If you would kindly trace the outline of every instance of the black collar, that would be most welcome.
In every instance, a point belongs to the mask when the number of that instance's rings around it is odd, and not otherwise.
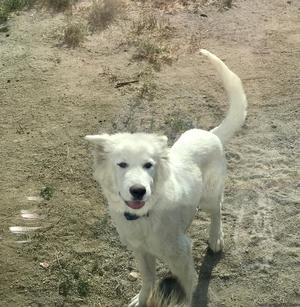
[[[146,214],[141,216],[134,214],[128,213],[130,212],[126,212],[125,211],[124,216],[126,219],[126,220],[131,221],[136,220],[142,217],[149,217],[149,212]]]

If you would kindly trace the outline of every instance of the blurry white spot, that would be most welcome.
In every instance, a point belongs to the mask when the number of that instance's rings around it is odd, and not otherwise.
[[[43,198],[38,196],[29,196],[28,195],[27,200],[31,201],[35,201],[39,202],[43,201]]]
[[[21,210],[21,217],[25,219],[31,219],[29,220],[38,219],[41,217],[36,213],[32,213],[31,211],[27,210]]]
[[[137,272],[132,271],[132,272],[129,273],[128,278],[130,281],[136,281],[138,279],[139,275]]]
[[[42,227],[32,227],[16,226],[13,226],[9,227],[9,230],[13,233],[18,234],[27,233],[33,231],[34,231],[41,228]]]
[[[16,241],[16,243],[21,244],[23,244],[31,242],[31,240],[23,240],[21,241]]]

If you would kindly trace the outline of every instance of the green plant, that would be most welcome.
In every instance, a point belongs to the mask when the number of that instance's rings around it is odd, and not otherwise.
[[[2,7],[9,12],[15,11],[21,9],[25,6],[25,1],[23,0],[5,0],[3,1],[2,2]]]
[[[40,192],[40,196],[44,199],[48,201],[49,200],[53,197],[54,192],[54,188],[50,186],[46,186],[42,188]]]

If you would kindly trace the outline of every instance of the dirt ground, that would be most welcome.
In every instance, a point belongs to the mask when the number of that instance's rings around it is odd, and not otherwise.
[[[192,1],[191,5],[161,5],[151,10],[146,2],[129,1],[122,6],[122,12],[109,28],[101,32],[90,34],[79,48],[70,49],[58,43],[59,34],[66,21],[66,16],[33,9],[13,15],[9,21],[9,31],[0,33],[0,171],[0,306],[125,306],[140,288],[140,280],[130,280],[129,273],[136,270],[133,257],[120,243],[107,211],[105,201],[92,177],[92,161],[90,148],[83,139],[84,135],[98,132],[137,131],[151,131],[168,134],[171,144],[185,129],[196,126],[207,129],[216,126],[224,116],[227,103],[221,84],[207,60],[197,53],[199,47],[206,48],[221,57],[243,80],[249,103],[248,117],[245,126],[227,147],[228,169],[223,216],[225,237],[225,249],[222,255],[214,256],[206,253],[208,217],[199,211],[190,231],[194,244],[193,249],[199,280],[195,306],[300,306],[299,233],[299,181],[300,39],[300,3],[295,0],[237,0],[228,8],[218,2],[209,1],[203,4]],[[160,41],[171,50],[159,68],[135,57],[136,47],[130,41],[132,22],[143,11],[149,10],[169,20],[168,35]],[[12,226],[40,226],[40,230],[24,235],[13,235],[8,228]],[[31,220],[21,218],[21,210],[30,210],[41,217]],[[160,278],[168,271],[164,264],[159,264],[158,273]],[[118,82],[136,79],[135,83],[117,87]],[[79,4],[73,11],[79,15],[85,10]],[[137,33],[135,40],[141,39]]]

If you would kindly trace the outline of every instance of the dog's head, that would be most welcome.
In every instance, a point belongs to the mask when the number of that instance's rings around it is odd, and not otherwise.
[[[135,133],[136,134],[122,133],[109,135],[106,134],[85,136],[85,139],[95,144],[95,170],[94,175],[96,179],[101,185],[108,199],[115,210],[123,212],[129,212],[141,215],[147,213],[151,208],[155,202],[160,183],[167,173],[167,164],[168,156],[167,137],[153,134]]]

